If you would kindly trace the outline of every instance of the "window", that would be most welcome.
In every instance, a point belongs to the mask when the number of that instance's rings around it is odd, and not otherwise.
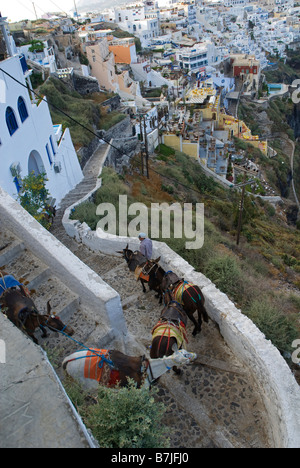
[[[53,162],[50,152],[48,142],[45,147],[46,149],[47,154],[50,165],[51,167],[53,163]]]
[[[18,100],[18,109],[20,117],[22,124],[28,117],[28,113],[26,105],[24,99],[21,97],[19,97]]]
[[[50,143],[52,150],[54,156],[56,153],[52,137],[50,134],[49,141],[50,139]]]
[[[7,107],[6,112],[6,121],[9,132],[11,136],[13,135],[18,128],[18,126],[16,118],[13,110],[11,107]]]

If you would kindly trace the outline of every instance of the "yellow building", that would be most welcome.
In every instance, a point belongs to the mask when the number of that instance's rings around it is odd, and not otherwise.
[[[220,96],[209,79],[194,88],[188,91],[185,95],[179,102],[180,105],[185,106],[186,110],[190,110],[190,117],[192,116],[191,111],[200,115],[197,118],[198,122],[193,121],[196,125],[201,123],[201,121],[214,122],[212,128],[215,130],[224,130],[228,132],[228,140],[232,140],[234,136],[260,149],[266,156],[268,153],[268,146],[267,141],[261,141],[257,135],[252,135],[251,130],[246,126],[245,122],[223,112],[220,107]],[[199,156],[199,144],[198,137],[195,142],[192,138],[189,140],[185,139],[187,134],[185,130],[186,123],[183,118],[181,126],[174,126],[172,131],[163,135],[163,141],[166,145],[183,152],[197,159]],[[193,122],[190,118],[188,122]]]
[[[267,141],[263,140],[260,140],[258,135],[252,135],[251,131],[243,121],[236,118],[230,115],[222,113],[219,118],[219,127],[225,130],[228,130],[228,135],[230,139],[234,136],[258,148],[259,148],[266,156],[268,152],[268,148]]]
[[[182,135],[170,134],[164,134],[162,137],[162,141],[165,145],[170,147],[176,150],[184,153],[196,159],[198,159],[199,149],[199,143],[190,141],[183,138]]]
[[[220,103],[220,96],[218,95],[211,82],[207,81],[198,86],[188,91],[181,102],[183,104],[189,107],[193,106],[197,110],[202,113],[202,119],[207,120],[212,120],[219,121]]]

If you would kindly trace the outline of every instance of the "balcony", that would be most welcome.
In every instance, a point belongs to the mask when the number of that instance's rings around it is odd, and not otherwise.
[[[56,141],[59,142],[60,138],[61,140],[62,134],[62,124],[56,124],[58,125],[53,125],[53,127],[55,134]]]

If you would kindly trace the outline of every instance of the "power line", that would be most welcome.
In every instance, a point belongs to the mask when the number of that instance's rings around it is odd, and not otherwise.
[[[67,113],[55,105],[49,102],[45,98],[41,96],[32,89],[25,85],[17,79],[7,72],[0,67],[0,71],[16,82],[20,85],[33,93],[38,99],[42,100],[55,109],[60,112],[65,116],[78,125],[83,128],[97,138],[103,140],[107,144],[119,152],[123,156],[125,153],[118,148],[109,141],[105,140],[105,138],[99,136],[95,132],[84,125],[75,119]],[[208,197],[208,196],[197,190],[186,185],[181,182],[166,175],[164,175],[154,169],[149,167],[149,171],[151,171],[159,176],[171,181],[176,185],[180,185],[186,189],[194,192],[199,194],[203,197]],[[219,198],[212,195],[209,195],[209,198],[216,199],[214,200],[219,200]],[[141,166],[141,161],[137,163]]]

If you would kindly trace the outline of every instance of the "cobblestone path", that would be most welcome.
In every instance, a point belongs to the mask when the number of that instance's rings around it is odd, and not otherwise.
[[[167,407],[165,422],[169,428],[170,448],[190,448],[243,447],[247,448],[270,447],[268,434],[267,419],[261,395],[251,374],[237,359],[226,344],[214,322],[210,320],[208,324],[204,324],[200,335],[194,337],[190,334],[193,329],[191,322],[188,323],[188,342],[187,349],[198,354],[196,362],[184,367],[182,375],[176,376],[170,371],[161,378],[158,384],[158,397]],[[151,331],[158,319],[162,309],[153,292],[143,293],[140,283],[136,282],[133,273],[129,272],[124,260],[117,256],[108,256],[93,252],[69,237],[64,230],[61,221],[65,208],[83,196],[81,188],[72,192],[64,200],[53,225],[52,232],[55,236],[120,294],[128,330],[139,344],[137,349],[126,350],[127,354],[147,352],[151,343]],[[77,313],[74,319],[78,335],[82,326],[81,339],[85,338],[88,345],[94,345],[92,332],[95,325],[92,321],[85,323],[84,318]],[[97,159],[90,161],[90,172],[97,171]],[[63,343],[64,353],[68,352],[72,348]],[[59,338],[55,345],[59,347]]]

